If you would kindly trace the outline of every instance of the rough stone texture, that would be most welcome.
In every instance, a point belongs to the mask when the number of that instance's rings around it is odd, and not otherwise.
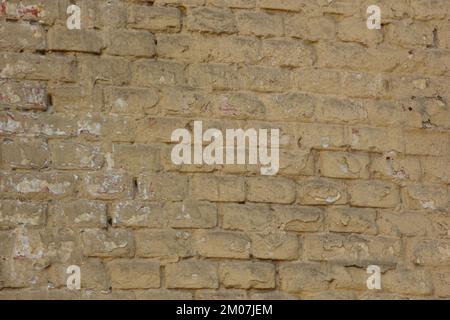
[[[450,299],[450,0],[317,1],[313,0],[100,0],[76,1],[81,7],[81,30],[66,29],[68,0],[4,0],[0,8],[0,299]],[[174,165],[170,159],[172,131],[179,128],[193,129],[193,120],[203,120],[204,127],[221,129],[280,128],[280,171],[274,177],[261,176],[257,165]],[[366,29],[366,6],[379,3],[383,22],[380,30]],[[382,290],[371,291],[366,286],[368,264],[381,266]],[[81,291],[67,290],[67,266],[81,266]]]
[[[114,260],[107,265],[107,268],[111,278],[111,284],[113,288],[124,289],[136,289],[140,288],[144,289],[149,288],[158,288],[160,285],[160,272],[159,263],[155,262],[148,262],[144,260]]]

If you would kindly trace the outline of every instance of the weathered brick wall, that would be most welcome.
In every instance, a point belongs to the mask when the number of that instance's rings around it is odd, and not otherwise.
[[[450,298],[450,1],[446,0],[133,0],[76,0],[81,9],[81,30],[66,29],[68,0],[20,1],[8,0],[0,5],[0,110],[1,162],[0,187],[0,298],[125,298],[129,299],[284,298]],[[170,158],[172,130],[192,127],[193,120],[203,120],[205,126],[219,128],[281,128],[280,172],[275,176],[261,176],[256,165],[174,165]],[[373,3],[381,7],[382,30],[368,30],[366,8]],[[370,290],[366,287],[367,265],[380,265],[382,290]],[[81,267],[81,290],[66,289],[66,268],[73,264]]]

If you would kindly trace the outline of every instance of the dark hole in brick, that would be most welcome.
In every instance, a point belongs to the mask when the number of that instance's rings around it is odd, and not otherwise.
[[[51,94],[47,94],[47,102],[49,106],[52,106],[53,105],[52,96]]]

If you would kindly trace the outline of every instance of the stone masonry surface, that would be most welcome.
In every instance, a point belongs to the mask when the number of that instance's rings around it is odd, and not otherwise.
[[[1,0],[0,5],[0,299],[450,299],[450,1],[446,0],[101,0]],[[171,132],[178,128],[191,128],[194,120],[202,120],[205,128],[280,128],[280,170],[276,176],[261,176],[257,165],[174,165],[171,161]],[[68,30],[66,8],[74,2],[81,8],[81,30]],[[368,30],[366,8],[372,4],[381,7],[382,29]],[[380,266],[382,290],[369,290],[366,285],[368,265]],[[81,290],[68,290],[66,269],[73,264],[81,268]]]

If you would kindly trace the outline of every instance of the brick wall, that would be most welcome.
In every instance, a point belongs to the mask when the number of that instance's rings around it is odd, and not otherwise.
[[[265,299],[314,298],[350,299],[379,298],[450,298],[450,2],[446,0],[121,0],[77,0],[81,13],[81,31],[66,28],[68,0],[21,1],[8,0],[0,6],[0,195],[0,298],[206,299],[211,298]],[[281,129],[280,170],[276,176],[261,176],[256,165],[174,165],[170,160],[172,130],[191,127],[194,120],[203,120],[204,126],[219,128],[277,128]],[[66,289],[66,268],[73,264],[81,267],[81,290]],[[382,29],[368,30],[366,8],[373,3],[381,7]],[[382,290],[369,290],[366,285],[368,265],[380,266]]]

